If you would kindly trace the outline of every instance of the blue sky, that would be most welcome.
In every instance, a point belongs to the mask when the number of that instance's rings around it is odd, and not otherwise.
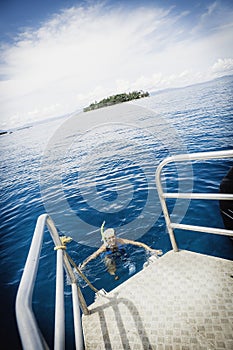
[[[151,91],[183,86],[208,80],[228,74],[233,74],[233,6],[230,1],[108,1],[42,0],[38,1],[24,0],[0,0],[0,102],[1,108],[0,129],[23,125],[30,122],[70,113],[94,101],[115,93],[140,89]]]

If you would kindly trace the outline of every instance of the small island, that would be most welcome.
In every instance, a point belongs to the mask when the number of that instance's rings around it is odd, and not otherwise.
[[[108,106],[109,106],[136,99],[138,99],[149,96],[149,94],[148,92],[144,92],[141,90],[139,91],[135,91],[127,93],[123,93],[110,96],[106,98],[105,98],[98,102],[96,100],[95,102],[90,104],[89,106],[84,108],[83,111],[85,112]]]
[[[8,131],[4,130],[0,130],[0,135],[3,135],[8,134]]]

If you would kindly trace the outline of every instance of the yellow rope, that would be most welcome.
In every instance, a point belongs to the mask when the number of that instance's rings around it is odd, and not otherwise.
[[[72,241],[72,238],[70,237],[65,236],[61,236],[60,239],[63,245],[64,243],[64,246],[67,242],[68,243]]]
[[[62,237],[59,237],[61,242],[61,245],[57,246],[54,247],[54,250],[58,250],[61,249],[65,250],[66,248],[66,244],[70,242],[72,239],[71,237],[64,236],[60,236]]]
[[[61,245],[59,246],[55,246],[54,249],[55,250],[63,249],[64,251],[66,248],[66,246],[65,245]]]
[[[69,255],[66,251],[65,253],[69,261],[73,266],[79,274],[89,286],[92,290],[96,292],[96,293],[99,292],[98,289],[96,289],[82,272],[78,267],[71,257]],[[62,244],[63,245],[56,246],[55,245],[54,250],[60,250],[58,249],[66,250],[66,244],[73,240],[72,239],[71,237],[64,236],[60,236],[62,237],[59,237]]]

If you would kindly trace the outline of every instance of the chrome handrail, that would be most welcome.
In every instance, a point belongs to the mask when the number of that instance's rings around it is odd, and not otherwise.
[[[49,348],[38,326],[32,307],[32,296],[38,269],[39,262],[45,227],[47,226],[56,247],[58,248],[62,246],[61,241],[55,226],[51,218],[47,214],[43,214],[38,217],[31,245],[18,290],[16,300],[16,316],[18,328],[23,348],[29,350],[33,349],[40,350]],[[80,304],[81,304],[85,314],[89,313],[86,305],[83,300],[80,302],[80,290],[76,283],[75,275],[66,255],[64,254],[62,249],[57,249],[57,262],[56,285],[55,329],[54,338],[54,349],[59,350],[65,348],[65,322],[64,299],[64,266],[71,282],[73,306],[74,328],[76,349],[83,350],[83,339],[80,310]]]
[[[32,309],[32,296],[35,284],[38,268],[45,227],[47,226],[56,247],[59,248],[62,244],[55,226],[51,218],[46,214],[42,214],[38,218],[31,245],[17,294],[16,301],[16,317],[23,348],[28,350],[35,349],[37,350],[48,349],[48,346],[40,330]],[[168,163],[195,160],[200,160],[224,158],[233,158],[233,150],[230,151],[204,152],[185,155],[178,155],[166,158],[159,165],[156,172],[156,182],[158,193],[163,211],[171,242],[174,251],[178,251],[173,229],[179,228],[180,229],[188,230],[233,236],[233,231],[222,229],[173,223],[171,221],[166,202],[166,198],[206,199],[227,200],[233,200],[233,195],[229,194],[177,193],[164,193],[162,185],[161,175],[163,169]],[[54,345],[54,349],[58,350],[64,349],[65,341],[65,323],[64,300],[64,267],[71,281],[73,306],[74,326],[76,349],[82,350],[84,346],[80,313],[80,305],[82,305],[84,314],[88,314],[89,312],[85,303],[82,299],[79,288],[76,283],[76,279],[72,268],[66,255],[61,248],[57,250],[56,298],[55,324]]]
[[[233,194],[222,194],[218,193],[214,194],[200,193],[165,193],[163,190],[161,176],[163,168],[168,164],[174,162],[184,162],[196,160],[202,161],[203,160],[231,158],[233,157],[233,150],[228,150],[224,151],[205,152],[186,154],[181,154],[165,158],[159,165],[156,171],[155,178],[158,193],[164,216],[172,247],[174,251],[178,251],[178,248],[173,229],[179,229],[217,234],[231,236],[233,236],[233,230],[220,229],[216,228],[207,227],[191,225],[180,224],[171,222],[171,218],[167,206],[166,199],[169,198],[195,199],[226,200],[233,200]]]

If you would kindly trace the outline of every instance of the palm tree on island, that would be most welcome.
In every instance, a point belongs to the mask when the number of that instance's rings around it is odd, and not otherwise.
[[[84,108],[83,111],[85,112],[112,105],[124,102],[149,96],[149,94],[148,92],[144,92],[141,90],[139,91],[135,91],[127,93],[123,93],[110,96],[106,98],[105,98],[98,102],[96,100],[95,102],[90,104],[89,106]]]

